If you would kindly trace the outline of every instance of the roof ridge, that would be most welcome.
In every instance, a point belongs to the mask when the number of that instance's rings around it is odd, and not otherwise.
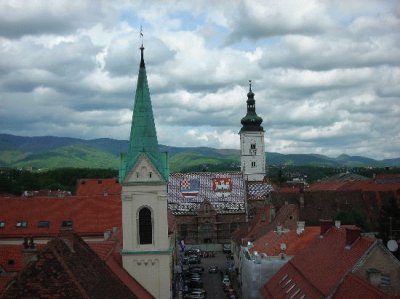
[[[55,256],[58,261],[59,261],[63,268],[66,272],[71,278],[74,284],[76,285],[78,289],[82,294],[85,298],[90,298],[83,287],[79,282],[78,280],[69,268],[67,264],[65,262],[57,252],[53,243],[55,243],[57,241],[62,241],[67,248],[69,248],[68,246],[62,238],[57,237],[57,238],[54,239],[53,242],[49,242],[49,248],[51,251]]]

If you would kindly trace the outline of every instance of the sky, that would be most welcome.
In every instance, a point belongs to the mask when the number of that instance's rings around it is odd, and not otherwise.
[[[140,31],[142,26],[145,61],[159,143],[170,146],[227,148],[239,149],[240,119],[246,115],[246,102],[250,79],[255,97],[257,114],[263,118],[266,151],[270,152],[325,155],[335,157],[341,154],[358,155],[379,159],[400,157],[400,1],[351,1],[277,0],[159,1],[83,1],[1,0],[0,5],[0,132],[22,136],[56,136],[88,139],[107,138],[128,140],[140,58]]]

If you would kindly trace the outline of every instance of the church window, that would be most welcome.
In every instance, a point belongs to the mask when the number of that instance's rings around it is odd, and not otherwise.
[[[152,178],[152,172],[149,172],[149,178]]]
[[[256,149],[256,144],[254,143],[252,144],[251,145],[251,149]]]
[[[140,177],[140,173],[138,172],[136,172],[136,177],[139,178]]]
[[[142,244],[152,244],[152,217],[151,212],[149,208],[143,207],[139,212],[139,243]]]
[[[256,162],[252,161],[254,162],[251,162],[251,167],[256,167]]]

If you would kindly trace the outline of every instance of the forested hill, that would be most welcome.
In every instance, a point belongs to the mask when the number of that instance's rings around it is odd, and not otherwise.
[[[100,139],[87,140],[72,138],[48,136],[38,137],[24,137],[5,134],[0,134],[0,167],[7,167],[18,168],[51,169],[65,167],[92,168],[110,168],[117,169],[119,164],[119,154],[127,151],[128,147],[127,141],[104,138]],[[240,168],[240,150],[228,149],[217,149],[206,147],[175,147],[160,145],[160,150],[169,152],[170,162],[170,168],[172,172],[190,170],[200,171],[206,169],[210,171],[225,170],[236,170]],[[400,166],[400,158],[395,159],[377,160],[359,156],[341,155],[335,158],[313,154],[283,154],[266,152],[267,165],[317,166],[338,167],[371,167]]]

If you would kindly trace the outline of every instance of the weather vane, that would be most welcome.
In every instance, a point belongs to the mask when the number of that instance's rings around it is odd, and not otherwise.
[[[140,27],[140,35],[142,43],[142,48],[143,46],[143,35],[142,24]]]

